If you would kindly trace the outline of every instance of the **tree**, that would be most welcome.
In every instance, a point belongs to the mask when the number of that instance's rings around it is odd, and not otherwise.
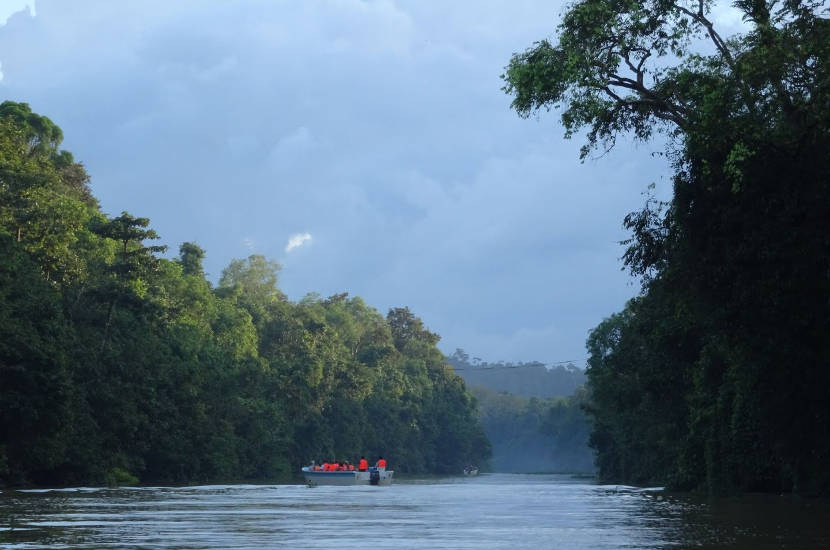
[[[47,483],[56,479],[50,473],[61,467],[66,460],[71,441],[74,393],[68,371],[66,347],[69,342],[67,327],[60,308],[60,294],[43,280],[36,266],[12,236],[0,230],[0,321],[0,477],[20,483],[25,481]]]
[[[205,251],[194,243],[187,242],[180,245],[180,262],[182,266],[184,275],[191,275],[204,276],[202,261],[205,256]]]
[[[63,131],[47,117],[33,112],[27,103],[18,103],[11,101],[4,101],[0,106],[0,119],[12,120],[19,128],[23,129],[29,155],[50,155],[59,156],[58,148],[63,140]],[[71,159],[71,155],[67,158]]]
[[[629,131],[641,139],[648,139],[656,129],[666,129],[673,135],[684,139],[708,130],[720,114],[746,128],[757,125],[767,128],[784,120],[802,126],[812,117],[816,123],[827,108],[822,101],[828,86],[820,60],[826,58],[828,47],[825,39],[830,23],[819,15],[828,13],[822,2],[742,0],[735,3],[752,29],[743,37],[727,40],[719,34],[709,16],[712,3],[704,0],[582,0],[571,5],[560,24],[558,44],[543,39],[523,53],[514,55],[503,76],[506,92],[515,96],[512,105],[522,117],[540,109],[564,106],[562,120],[568,136],[581,127],[589,126],[588,141],[582,155],[601,142],[611,145],[618,134]],[[733,143],[733,163],[739,163],[752,153],[741,142]],[[705,56],[701,39],[708,40],[716,53]]]
[[[423,341],[429,344],[436,344],[440,338],[437,335],[430,332],[424,327],[423,322],[419,319],[406,307],[402,308],[394,308],[390,309],[387,315],[387,320],[391,328],[395,346],[399,351],[403,351],[405,347],[410,341],[417,340]]]
[[[91,217],[94,203],[89,200],[86,174],[82,166],[73,162],[71,154],[56,149],[63,136],[59,128],[46,118],[32,113],[26,104],[4,102],[0,107],[0,226],[5,227],[30,252],[35,255],[47,279],[66,285],[82,277],[84,271],[77,244],[79,236]]]
[[[563,18],[557,43],[542,41],[512,59],[504,76],[515,109],[524,117],[540,109],[561,106],[566,135],[588,127],[583,156],[599,145],[609,146],[626,131],[643,140],[662,130],[670,136],[669,156],[674,170],[674,195],[667,205],[648,204],[624,220],[632,235],[623,258],[632,273],[643,278],[643,298],[629,308],[634,315],[616,319],[622,328],[609,356],[594,348],[589,376],[596,423],[594,437],[610,478],[650,477],[643,465],[656,464],[651,473],[669,483],[715,489],[830,491],[830,480],[819,463],[830,456],[830,444],[822,433],[830,418],[829,406],[816,389],[830,383],[825,366],[830,358],[823,342],[830,317],[828,302],[815,298],[829,294],[830,246],[818,221],[830,217],[830,102],[828,98],[830,49],[828,11],[823,2],[742,0],[735,3],[748,28],[744,34],[726,39],[715,29],[709,1],[632,0],[584,0],[571,4]],[[645,448],[635,446],[643,440],[661,442],[660,409],[623,397],[647,395],[657,387],[668,392],[662,398],[671,404],[671,422],[682,435]],[[604,423],[606,407],[628,418],[629,431],[618,422]],[[625,372],[631,373],[617,389],[604,382]],[[635,457],[637,468],[613,466],[626,456]]]

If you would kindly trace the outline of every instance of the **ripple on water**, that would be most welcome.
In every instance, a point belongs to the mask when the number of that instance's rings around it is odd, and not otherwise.
[[[210,485],[181,487],[91,488],[9,491],[0,494],[0,547],[13,549],[50,548],[151,548],[155,549],[240,548],[438,548],[544,549],[549,548],[777,548],[783,545],[804,548],[829,548],[827,501],[814,501],[806,508],[788,499],[741,499],[730,501],[704,501],[686,496],[666,494],[658,488],[596,485],[566,476],[484,475],[473,478],[426,479],[398,481],[390,487],[306,487],[302,485]]]

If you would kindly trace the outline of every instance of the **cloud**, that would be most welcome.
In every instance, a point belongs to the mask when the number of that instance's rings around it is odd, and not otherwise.
[[[302,161],[307,159],[308,154],[316,145],[316,141],[310,130],[305,126],[301,126],[280,138],[270,152],[269,162],[275,171],[279,171],[293,166]]]
[[[287,253],[306,244],[311,242],[312,238],[311,234],[307,233],[298,233],[290,236],[287,244],[285,248],[285,252]]]
[[[0,27],[1,97],[28,103],[61,126],[66,137],[63,146],[85,164],[105,213],[128,211],[147,217],[168,245],[196,239],[206,248],[205,271],[218,274],[241,250],[280,256],[311,244],[311,235],[296,229],[313,228],[315,253],[284,267],[280,285],[293,300],[311,291],[326,295],[347,291],[379,309],[409,305],[451,350],[458,346],[486,359],[547,360],[581,355],[587,332],[637,292],[619,266],[622,217],[643,203],[639,192],[666,170],[645,151],[625,146],[601,160],[578,163],[579,139],[564,141],[555,113],[526,121],[516,117],[498,79],[511,55],[553,32],[563,3],[549,0],[426,2],[398,0],[305,0],[301,2],[166,0],[134,2],[39,0],[36,20],[19,14]]]
[[[17,13],[24,11],[28,11],[29,15],[33,18],[36,14],[35,5],[35,0],[3,0],[0,4],[0,26],[4,25],[8,22],[9,18]]]
[[[12,16],[23,11],[27,11],[30,17],[35,17],[36,13],[34,0],[3,0],[0,4],[0,27],[6,25]],[[0,61],[0,81],[2,81],[4,77],[2,69],[2,61]]]

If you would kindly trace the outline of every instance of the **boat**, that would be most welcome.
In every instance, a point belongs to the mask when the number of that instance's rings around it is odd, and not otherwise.
[[[383,486],[391,484],[393,479],[394,471],[388,470],[381,468],[372,467],[367,471],[348,470],[328,471],[314,470],[311,466],[302,467],[302,472],[308,485],[334,485],[338,486],[359,485],[378,485]]]
[[[479,471],[479,468],[471,465],[464,468],[463,472],[465,476],[474,476],[478,475]]]

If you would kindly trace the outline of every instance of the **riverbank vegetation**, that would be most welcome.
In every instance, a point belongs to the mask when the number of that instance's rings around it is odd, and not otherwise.
[[[642,282],[642,292],[621,311],[602,322],[590,335],[588,373],[594,445],[601,479],[635,483],[664,483],[676,488],[739,491],[830,492],[830,400],[826,399],[830,380],[830,243],[826,228],[830,213],[830,27],[825,2],[742,0],[731,3],[743,19],[744,33],[730,38],[719,34],[712,9],[728,7],[700,0],[579,0],[566,9],[556,41],[543,40],[512,58],[504,76],[515,109],[524,117],[540,109],[560,108],[567,136],[587,128],[586,155],[597,148],[608,148],[624,133],[646,141],[659,132],[668,138],[667,156],[673,169],[673,196],[666,204],[651,200],[624,220],[632,235],[624,250],[624,263]]]
[[[293,475],[307,461],[385,455],[400,472],[458,473],[468,463],[482,463],[489,457],[489,445],[476,419],[476,403],[435,346],[440,339],[406,308],[393,309],[385,317],[355,296],[309,296],[291,303],[278,288],[279,265],[259,255],[232,261],[214,286],[201,270],[205,253],[196,243],[182,243],[177,259],[166,258],[148,219],[125,213],[112,218],[101,212],[83,165],[59,148],[63,137],[60,128],[22,103],[6,102],[0,105],[0,484],[65,485],[131,481],[179,483],[212,480],[271,479]]]

